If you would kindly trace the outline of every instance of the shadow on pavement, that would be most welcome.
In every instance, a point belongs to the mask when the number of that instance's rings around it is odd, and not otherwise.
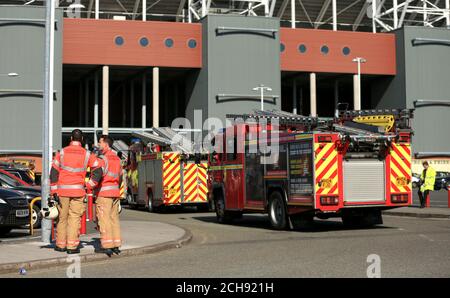
[[[370,227],[350,227],[344,226],[341,220],[337,219],[323,220],[315,219],[313,223],[310,227],[300,228],[293,230],[295,232],[300,232],[315,233],[335,231],[356,230],[373,230],[392,229],[395,227],[391,227],[383,225],[378,225]],[[231,224],[221,224],[223,225],[252,228],[265,229],[270,230],[276,232],[280,232],[273,229],[270,224],[269,220],[267,216],[255,215],[244,215],[241,219],[237,219],[233,220]],[[215,216],[197,216],[192,218],[207,223],[219,224]]]

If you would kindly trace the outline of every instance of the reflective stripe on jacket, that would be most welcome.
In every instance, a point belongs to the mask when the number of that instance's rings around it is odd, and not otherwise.
[[[58,175],[51,175],[51,187],[52,193],[58,193],[59,196],[68,197],[81,197],[85,195],[85,176],[88,167],[94,168],[98,168],[100,164],[95,156],[81,146],[81,143],[72,141],[70,145],[64,148],[58,153],[56,155],[53,161],[52,168],[52,173],[56,172]]]
[[[99,188],[98,197],[113,197],[115,198],[120,197],[120,185],[122,178],[122,168],[121,161],[116,152],[112,150],[108,150],[105,154],[101,156],[101,160],[103,172],[103,178],[100,184]]]
[[[423,184],[421,186],[420,191],[423,192],[426,190],[433,191],[434,189],[435,182],[436,176],[436,172],[432,167],[431,169],[430,165],[426,171],[426,177],[424,177],[424,173],[423,171],[420,178],[423,182]]]

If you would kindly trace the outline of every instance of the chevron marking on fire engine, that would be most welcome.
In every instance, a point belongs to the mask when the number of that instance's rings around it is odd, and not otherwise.
[[[180,202],[181,195],[180,186],[181,177],[180,172],[180,159],[178,153],[163,153],[163,187],[165,192],[168,199],[169,204],[175,204]]]
[[[390,155],[390,177],[391,193],[399,193],[410,192],[412,188],[411,175],[411,152],[409,144],[397,144],[393,143],[391,148]]]
[[[316,156],[315,161],[315,172],[316,180],[315,182],[316,194],[327,195],[337,195],[339,190],[338,187],[338,154],[336,149],[334,143],[329,143],[319,144],[315,143],[314,150]]]
[[[203,163],[198,165],[194,163],[190,164],[185,164],[184,171],[184,177],[183,181],[184,187],[184,202],[188,202],[192,203],[197,202],[207,202],[207,175],[206,173],[207,163]]]

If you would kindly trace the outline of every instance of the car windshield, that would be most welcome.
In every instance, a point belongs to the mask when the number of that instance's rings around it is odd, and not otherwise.
[[[34,183],[34,181],[30,178],[26,172],[27,171],[19,171],[15,172],[10,172],[27,183],[31,185],[35,184]]]
[[[17,187],[22,186],[20,182],[2,173],[0,173],[0,182],[3,184],[5,184],[11,187]]]

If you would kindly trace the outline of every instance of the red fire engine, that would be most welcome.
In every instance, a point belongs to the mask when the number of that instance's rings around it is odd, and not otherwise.
[[[411,166],[411,152],[410,143],[411,137],[410,120],[413,115],[411,110],[384,110],[380,111],[340,111],[336,117],[327,119],[323,118],[301,116],[279,111],[257,111],[253,114],[237,115],[228,115],[228,118],[243,120],[226,129],[215,137],[213,141],[216,151],[210,154],[208,183],[210,204],[214,204],[218,221],[227,222],[239,217],[244,213],[268,213],[272,227],[278,229],[295,228],[312,222],[314,217],[325,219],[333,217],[341,217],[345,225],[355,226],[382,224],[381,210],[412,205]],[[258,148],[263,145],[261,135],[266,135],[266,146],[275,141],[271,135],[275,130],[278,134],[278,152],[269,158],[259,150],[251,150],[258,143]],[[239,142],[239,135],[244,140]]]

